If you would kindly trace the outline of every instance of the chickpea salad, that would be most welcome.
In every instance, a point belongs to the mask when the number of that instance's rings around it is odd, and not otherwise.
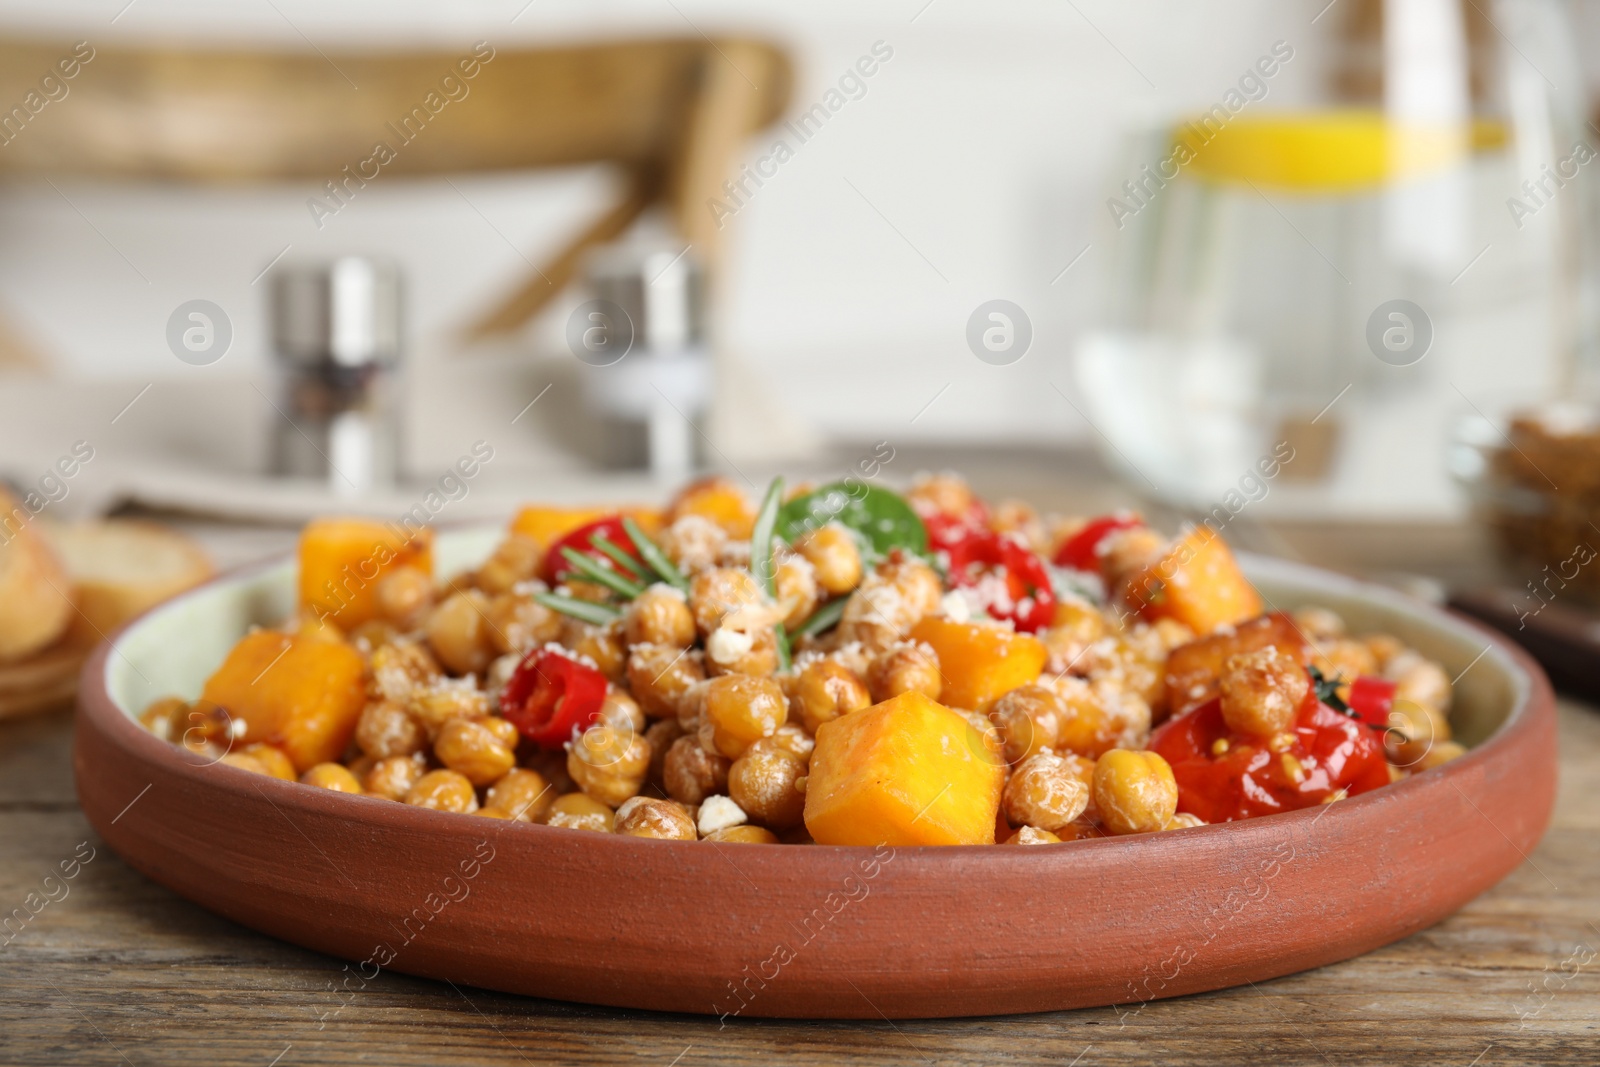
[[[145,728],[206,761],[349,794],[455,813],[657,839],[836,845],[1042,844],[1200,826],[1335,802],[1428,770],[1464,752],[1449,736],[1450,680],[1442,668],[1388,634],[1354,635],[1326,608],[1269,613],[1221,537],[1204,525],[1167,538],[1132,513],[1070,518],[1040,515],[1023,501],[987,505],[956,475],[920,476],[904,494],[856,480],[787,490],[778,479],[757,502],[720,477],[689,484],[664,509],[523,508],[489,558],[471,572],[435,577],[431,529],[347,517],[314,521],[299,540],[298,612],[278,628],[252,630],[235,645],[194,701],[164,697],[140,715]]]

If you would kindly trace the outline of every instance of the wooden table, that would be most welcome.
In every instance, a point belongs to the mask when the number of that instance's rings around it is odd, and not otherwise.
[[[1499,886],[1435,928],[1361,958],[1251,987],[1151,1003],[1135,1014],[1109,1008],[1029,1016],[890,1023],[740,1021],[611,1010],[517,997],[386,973],[346,1002],[333,992],[344,963],[254,933],[193,906],[131,870],[99,841],[77,808],[72,783],[69,716],[58,715],[0,724],[0,910],[22,907],[30,892],[56,896],[10,940],[0,931],[0,1064],[296,1064],[319,1063],[631,1063],[669,1065],[870,1061],[876,1063],[1281,1064],[1494,1064],[1600,1063],[1600,713],[1566,702],[1561,709],[1561,784],[1554,822],[1539,848]],[[60,862],[93,854],[64,889],[42,883]]]

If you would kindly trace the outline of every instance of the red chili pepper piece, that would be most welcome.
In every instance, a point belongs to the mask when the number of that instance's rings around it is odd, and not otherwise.
[[[947,568],[951,585],[975,592],[979,606],[993,618],[1011,620],[1018,631],[1035,632],[1053,623],[1056,600],[1047,565],[1016,537],[983,530],[969,530],[966,536],[943,549],[948,559]]]
[[[603,518],[579,527],[552,543],[547,551],[541,566],[541,577],[548,582],[557,582],[573,569],[562,554],[562,548],[570,548],[590,556],[605,566],[615,568],[612,561],[592,546],[593,537],[600,535],[635,558],[642,560],[631,538],[624,529],[621,515]]]
[[[1144,522],[1138,517],[1127,512],[1093,518],[1081,529],[1066,540],[1058,549],[1053,561],[1056,565],[1093,573],[1100,572],[1100,557],[1098,553],[1101,544],[1110,534],[1119,530],[1142,526]]]
[[[501,715],[515,726],[522,735],[544,747],[557,748],[598,719],[607,690],[607,679],[597,670],[548,649],[534,649],[519,663],[502,693],[500,703]]]
[[[1350,686],[1348,701],[1350,709],[1362,722],[1379,731],[1387,729],[1396,690],[1396,682],[1372,676],[1359,676]]]
[[[1229,821],[1316,805],[1341,789],[1350,797],[1388,784],[1389,776],[1380,736],[1366,725],[1321,703],[1312,690],[1298,712],[1291,743],[1275,750],[1263,739],[1229,732],[1221,714],[1220,700],[1212,700],[1167,722],[1152,735],[1149,746],[1171,764],[1179,789],[1179,809],[1212,822]]]

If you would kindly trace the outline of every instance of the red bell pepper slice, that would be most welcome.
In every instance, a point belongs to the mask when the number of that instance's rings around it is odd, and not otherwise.
[[[1018,631],[1035,632],[1053,623],[1056,599],[1048,568],[1018,537],[971,529],[966,536],[949,544],[945,549],[949,579],[952,586],[973,591],[980,607],[993,618],[1010,620]]]
[[[1109,535],[1119,530],[1143,526],[1142,519],[1130,513],[1117,513],[1092,519],[1081,529],[1070,537],[1058,548],[1053,561],[1055,565],[1092,573],[1100,573],[1100,547]]]
[[[640,574],[645,572],[639,552],[623,526],[622,516],[617,515],[603,518],[579,527],[552,543],[546,553],[541,566],[541,577],[550,584],[559,581],[574,570],[562,554],[562,549],[569,548],[592,557],[604,566],[619,570],[610,559],[592,545],[594,537],[600,535],[641,563]],[[623,572],[623,577],[633,577]]]
[[[558,748],[580,731],[598,720],[607,690],[607,680],[599,670],[548,649],[534,649],[520,662],[502,692],[500,702],[501,715],[515,726],[523,736],[546,748]]]
[[[1293,740],[1279,751],[1268,746],[1266,739],[1236,734],[1227,728],[1217,698],[1170,720],[1154,732],[1148,746],[1171,764],[1179,789],[1178,809],[1212,822],[1229,821],[1317,805],[1341,789],[1349,797],[1389,784],[1389,774],[1380,736],[1365,723],[1322,704],[1312,688],[1300,708],[1292,730]]]
[[[1393,706],[1396,689],[1396,682],[1372,676],[1359,676],[1350,684],[1348,702],[1351,711],[1359,720],[1378,731],[1387,730],[1389,723],[1389,714]]]

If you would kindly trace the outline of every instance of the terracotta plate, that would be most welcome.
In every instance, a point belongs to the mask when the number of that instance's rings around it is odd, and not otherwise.
[[[1387,629],[1460,674],[1453,723],[1473,751],[1441,769],[1339,804],[1227,825],[1038,848],[867,849],[659,842],[450,815],[268,779],[222,765],[196,766],[192,756],[147,734],[130,716],[160,694],[192,695],[246,627],[282,618],[292,607],[292,562],[226,575],[153,611],[96,651],[83,673],[74,753],[78,792],[89,821],[129,865],[198,904],[260,931],[349,961],[348,989],[386,969],[541,997],[697,1013],[846,1018],[958,1016],[1121,1004],[1131,1011],[1147,1000],[1260,980],[1355,956],[1430,926],[1505,876],[1536,845],[1551,812],[1555,782],[1555,715],[1549,686],[1533,661],[1486,630],[1378,588],[1274,560],[1249,559],[1247,569],[1276,608],[1319,602],[1342,613],[1356,631]],[[447,572],[485,555],[500,531],[483,529],[441,537],[440,563]]]

